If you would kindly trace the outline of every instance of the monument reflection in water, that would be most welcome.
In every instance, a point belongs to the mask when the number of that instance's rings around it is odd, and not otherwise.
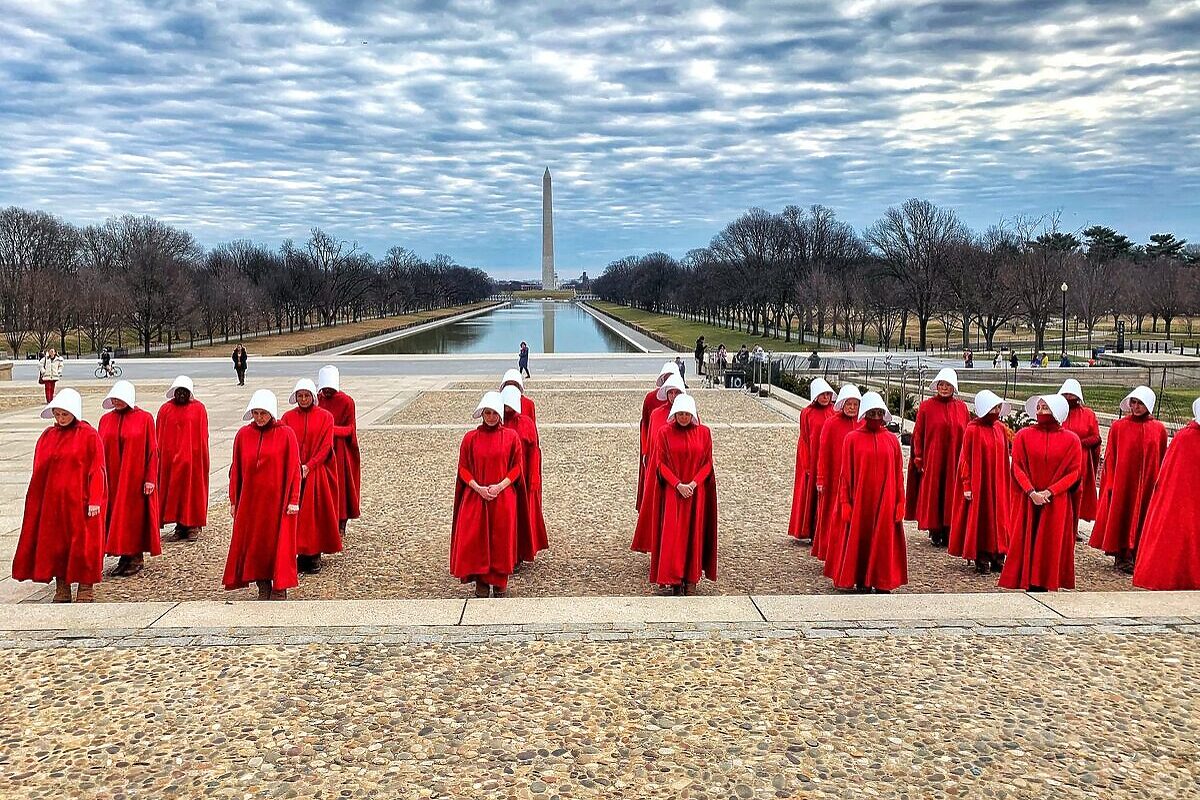
[[[604,325],[591,315],[571,302],[516,302],[497,310],[380,344],[357,353],[362,354],[454,354],[517,353],[521,341],[526,341],[532,353],[607,353],[640,352],[636,347]]]

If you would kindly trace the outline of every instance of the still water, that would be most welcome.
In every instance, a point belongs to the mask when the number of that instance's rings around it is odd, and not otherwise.
[[[377,345],[357,352],[361,354],[441,354],[518,353],[520,341],[525,341],[532,353],[603,353],[640,352],[637,348],[574,304],[559,302],[532,302],[517,303],[477,316]]]

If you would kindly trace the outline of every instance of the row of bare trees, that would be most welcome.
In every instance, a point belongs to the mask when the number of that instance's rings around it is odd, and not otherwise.
[[[482,271],[457,265],[445,254],[427,260],[402,247],[392,247],[381,260],[317,228],[303,245],[288,241],[277,250],[247,241],[235,241],[204,250],[188,232],[151,217],[125,216],[78,228],[47,212],[10,207],[0,210],[0,323],[7,348],[16,356],[27,344],[43,350],[57,340],[65,351],[67,335],[80,330],[96,348],[119,342],[122,332],[131,331],[146,355],[158,341],[170,348],[173,342],[242,334],[254,330],[295,330],[475,302],[493,294],[493,281]]]
[[[1060,231],[1058,217],[1009,219],[978,233],[967,228],[952,210],[915,198],[891,209],[860,233],[824,206],[788,207],[777,214],[754,208],[728,224],[706,247],[690,251],[680,260],[661,252],[615,260],[592,285],[600,298],[656,312],[674,314],[762,336],[804,341],[809,334],[890,348],[904,345],[915,328],[919,349],[949,345],[952,332],[966,349],[975,335],[990,350],[1002,328],[1029,325],[1036,349],[1044,349],[1051,322],[1062,322],[1063,284],[1068,314],[1086,334],[1089,348],[1102,321],[1128,319],[1139,333],[1150,318],[1151,330],[1170,337],[1175,320],[1183,318],[1190,334],[1194,316],[1200,314],[1200,250],[1169,234],[1155,234],[1146,245],[1137,245],[1111,228],[1095,225],[1075,233]],[[930,322],[939,321],[947,335],[943,344],[930,341]]]

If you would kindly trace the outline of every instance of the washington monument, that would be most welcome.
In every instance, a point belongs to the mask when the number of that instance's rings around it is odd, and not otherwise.
[[[558,288],[554,265],[553,211],[552,204],[552,180],[548,167],[544,173],[542,181],[542,289],[547,290],[554,290]]]

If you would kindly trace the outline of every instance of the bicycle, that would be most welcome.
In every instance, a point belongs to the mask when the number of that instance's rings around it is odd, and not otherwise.
[[[107,377],[112,378],[120,378],[123,372],[120,366],[115,363],[110,363],[107,367],[101,362],[94,371],[95,378],[102,379]]]

